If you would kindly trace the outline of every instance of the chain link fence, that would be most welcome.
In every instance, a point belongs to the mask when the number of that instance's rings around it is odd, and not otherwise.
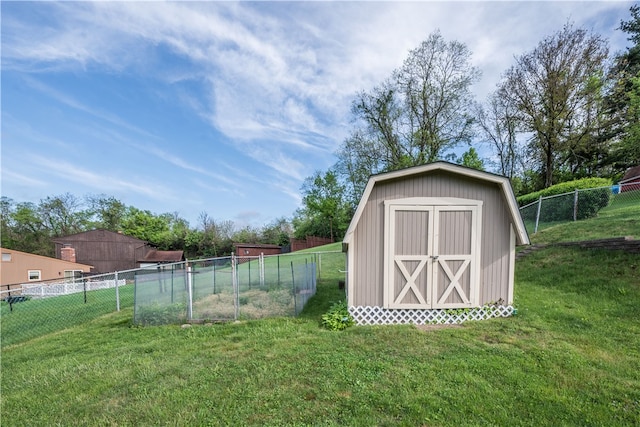
[[[22,342],[60,330],[78,325],[107,314],[133,307],[135,324],[151,325],[187,322],[224,321],[298,315],[316,291],[316,281],[322,273],[323,263],[331,268],[343,265],[344,254],[338,252],[295,253],[265,257],[232,257],[208,259],[161,265],[100,275],[51,281],[2,286],[0,290],[0,334],[2,347]]]
[[[79,278],[70,278],[51,281],[13,285],[4,285],[0,291],[2,302],[0,306],[1,347],[21,342],[56,331],[75,326],[109,313],[133,306],[135,270]]]
[[[596,216],[600,211],[609,207],[622,207],[626,205],[640,205],[640,184],[636,183],[618,184],[613,186],[578,190],[562,194],[546,197],[542,197],[537,201],[520,208],[520,212],[529,234],[534,234],[543,229],[562,223],[590,218]]]
[[[318,254],[306,254],[306,256],[294,255],[285,255],[250,257],[229,257],[195,261],[164,266],[141,271],[135,278],[134,311],[134,323],[148,325],[187,322],[210,322],[255,319],[278,316],[294,316],[300,314],[308,299],[316,293],[317,263]]]

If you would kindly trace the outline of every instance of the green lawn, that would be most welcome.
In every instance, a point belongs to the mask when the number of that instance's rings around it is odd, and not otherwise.
[[[99,290],[86,291],[86,300],[83,292],[49,298],[39,299],[35,298],[13,304],[13,311],[5,301],[0,302],[0,315],[1,347],[24,341],[70,327],[83,324],[88,321],[116,310],[116,292],[115,288]],[[133,307],[134,285],[119,286],[120,307]]]
[[[2,349],[2,425],[226,426],[247,425],[296,426],[309,425],[332,426],[543,426],[640,426],[640,259],[637,255],[566,248],[546,248],[519,260],[516,267],[516,316],[423,331],[412,326],[358,326],[337,333],[320,328],[320,316],[335,301],[345,297],[337,286],[344,264],[325,265],[317,293],[300,316],[211,325],[136,327],[131,324],[132,308],[62,331]]]
[[[309,251],[299,251],[294,254],[265,258],[265,285],[261,287],[258,260],[238,264],[238,277],[241,295],[238,314],[241,319],[259,318],[280,315],[292,315],[301,308],[302,302],[293,295],[292,263],[300,281],[299,267],[312,262],[317,264],[319,277],[325,274],[335,274],[344,267],[344,255],[339,252],[340,244],[333,244],[322,248],[325,252],[320,254]],[[43,299],[35,298],[13,304],[13,311],[5,301],[0,302],[1,347],[25,341],[83,323],[116,310],[116,297],[115,288],[89,291],[85,302],[83,292]],[[139,323],[183,323],[186,318],[187,291],[184,270],[169,271],[161,282],[154,270],[150,270],[148,276],[141,275],[134,296],[133,275],[127,286],[120,286],[119,291],[121,308],[132,307],[135,299]],[[193,290],[194,308],[193,319],[234,319],[235,314],[230,264],[213,269],[210,260],[207,268],[194,261]]]
[[[566,241],[572,241],[596,239],[615,237],[632,236],[640,240],[640,192],[631,192],[617,195],[609,206],[599,211],[595,218],[580,221],[549,224],[536,234],[530,234],[531,243],[552,243]]]

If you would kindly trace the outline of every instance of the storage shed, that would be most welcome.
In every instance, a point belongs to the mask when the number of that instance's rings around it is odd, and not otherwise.
[[[627,192],[640,190],[640,164],[627,170],[621,181],[619,183],[621,193],[622,192]]]
[[[347,296],[349,309],[358,324],[411,323],[451,323],[512,314],[514,280],[515,246],[529,244],[529,239],[508,178],[445,162],[435,163],[372,176],[368,183],[343,241],[343,249],[347,254]]]
[[[233,243],[234,248],[236,256],[241,257],[258,257],[262,254],[263,255],[277,255],[282,253],[282,247],[278,245],[270,244],[237,243]]]

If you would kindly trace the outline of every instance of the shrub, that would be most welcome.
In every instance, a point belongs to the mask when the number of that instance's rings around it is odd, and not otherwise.
[[[609,179],[599,178],[586,178],[562,183],[549,187],[543,190],[518,197],[517,200],[521,207],[536,202],[541,196],[543,200],[540,210],[540,220],[547,222],[572,220],[574,216],[574,191],[579,189],[578,198],[578,203],[576,207],[576,220],[585,219],[595,216],[599,210],[607,206],[610,200],[612,183]]]
[[[517,197],[517,201],[520,206],[524,206],[536,201],[541,197],[546,197],[568,193],[575,191],[575,190],[592,189],[604,187],[610,187],[612,183],[611,179],[601,178],[586,178],[577,180],[560,183],[549,187],[542,190]]]
[[[351,326],[355,323],[353,318],[349,312],[346,301],[334,302],[328,312],[322,315],[322,325],[329,330],[343,330]]]

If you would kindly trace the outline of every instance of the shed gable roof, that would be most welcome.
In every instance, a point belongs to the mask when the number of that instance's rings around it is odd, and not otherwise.
[[[376,184],[391,180],[439,171],[445,171],[474,179],[498,185],[503,195],[509,211],[511,219],[514,225],[517,243],[522,245],[529,244],[529,238],[523,221],[519,211],[516,199],[509,181],[506,177],[446,162],[439,161],[433,163],[385,173],[371,176],[364,191],[355,213],[351,221],[344,238],[343,243],[349,244],[352,240],[354,232],[364,210],[366,203],[370,196],[373,189]]]

